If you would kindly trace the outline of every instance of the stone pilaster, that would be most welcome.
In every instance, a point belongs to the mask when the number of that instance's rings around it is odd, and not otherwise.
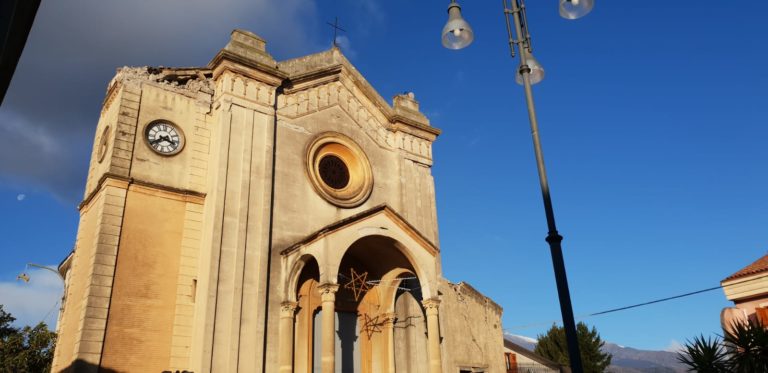
[[[279,341],[280,345],[279,350],[279,368],[281,373],[293,373],[293,367],[294,323],[295,314],[298,304],[299,303],[287,301],[281,303],[280,320],[280,330]]]
[[[394,373],[395,371],[394,335],[394,328],[396,317],[396,312],[391,312],[389,313],[384,313],[380,314],[381,318],[386,321],[382,328],[382,334],[384,337],[383,343],[386,345],[386,349],[380,349],[382,356],[380,356],[383,367],[382,371]]]
[[[442,373],[442,362],[440,342],[439,317],[439,310],[440,300],[436,298],[433,298],[422,301],[425,308],[427,318],[428,340],[429,361],[430,373]]]
[[[319,286],[318,289],[321,295],[322,309],[322,324],[321,361],[322,373],[335,373],[335,295],[339,288],[338,284],[327,283]]]

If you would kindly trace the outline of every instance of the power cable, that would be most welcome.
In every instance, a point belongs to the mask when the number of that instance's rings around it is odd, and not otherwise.
[[[648,305],[686,297],[723,288],[722,284],[718,286],[709,288],[687,293],[640,303],[611,309],[582,315],[576,316],[577,319],[581,319],[621,311]],[[540,322],[506,328],[504,329],[515,330],[525,329],[538,326],[549,325],[558,323],[561,320],[553,320],[549,322]],[[762,279],[768,277],[768,275],[758,277],[749,279],[736,283],[738,284]]]
[[[722,286],[718,286],[710,288],[679,295],[674,296],[655,300],[637,304],[623,307],[616,308],[580,316],[581,318],[586,317],[590,317],[629,309],[643,306],[662,302],[666,301],[685,297],[718,289],[722,288]]]
[[[45,317],[41,320],[41,323],[45,323],[52,313],[56,308],[59,304],[60,301],[58,299],[53,305],[50,310],[46,313]],[[47,323],[46,324],[47,326]]]

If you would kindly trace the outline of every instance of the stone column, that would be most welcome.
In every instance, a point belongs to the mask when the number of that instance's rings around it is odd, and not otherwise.
[[[386,367],[382,371],[390,373],[395,373],[394,332],[394,325],[396,317],[396,313],[393,312],[389,313],[380,314],[386,322],[383,327],[383,331],[382,335],[385,337],[386,349],[378,349],[384,353],[381,355],[382,363]]]
[[[425,308],[427,318],[428,340],[429,362],[429,369],[430,373],[442,373],[442,363],[440,342],[439,319],[439,314],[438,309],[440,302],[436,297],[422,301]]]
[[[281,307],[279,329],[279,371],[282,373],[293,373],[293,356],[294,334],[294,321],[295,313],[298,303],[287,301],[281,303]]]
[[[322,311],[322,327],[321,356],[321,373],[335,373],[335,295],[339,288],[338,284],[327,283],[319,286],[318,289],[321,295]]]

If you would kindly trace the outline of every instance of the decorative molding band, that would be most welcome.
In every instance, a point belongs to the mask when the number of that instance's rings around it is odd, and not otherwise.
[[[230,95],[244,99],[248,101],[270,107],[273,107],[275,96],[276,87],[237,71],[227,70],[218,75],[216,81],[216,91],[214,100],[218,100],[224,95]]]
[[[150,190],[165,192],[175,196],[186,201],[194,203],[203,204],[206,194],[190,190],[171,187],[132,178],[128,178],[110,173],[104,173],[94,189],[78,206],[78,210],[82,210],[87,207],[96,195],[106,186],[114,186],[123,189],[127,189],[132,186],[137,187],[136,191],[143,191]]]

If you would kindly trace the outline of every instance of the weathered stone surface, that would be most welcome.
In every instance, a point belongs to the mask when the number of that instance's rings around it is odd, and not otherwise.
[[[466,284],[451,285],[442,279],[432,163],[432,143],[440,133],[421,112],[413,94],[396,95],[391,107],[337,49],[277,63],[267,52],[264,40],[247,31],[234,30],[230,41],[207,67],[178,68],[122,67],[109,85],[96,133],[75,251],[67,269],[67,301],[62,317],[53,371],[67,368],[75,359],[91,359],[106,369],[129,372],[189,371],[200,372],[301,372],[322,366],[324,370],[454,372],[467,367],[502,373],[501,309]],[[183,150],[171,156],[155,153],[146,137],[147,125],[159,120],[173,124],[184,139]],[[373,282],[358,279],[360,289],[350,290],[347,280],[353,269]],[[328,194],[319,192],[317,183],[328,183],[329,171],[338,178]],[[310,146],[319,138],[330,139],[314,157]],[[335,156],[341,163],[322,163],[325,156]],[[364,194],[352,189],[365,186]]]

